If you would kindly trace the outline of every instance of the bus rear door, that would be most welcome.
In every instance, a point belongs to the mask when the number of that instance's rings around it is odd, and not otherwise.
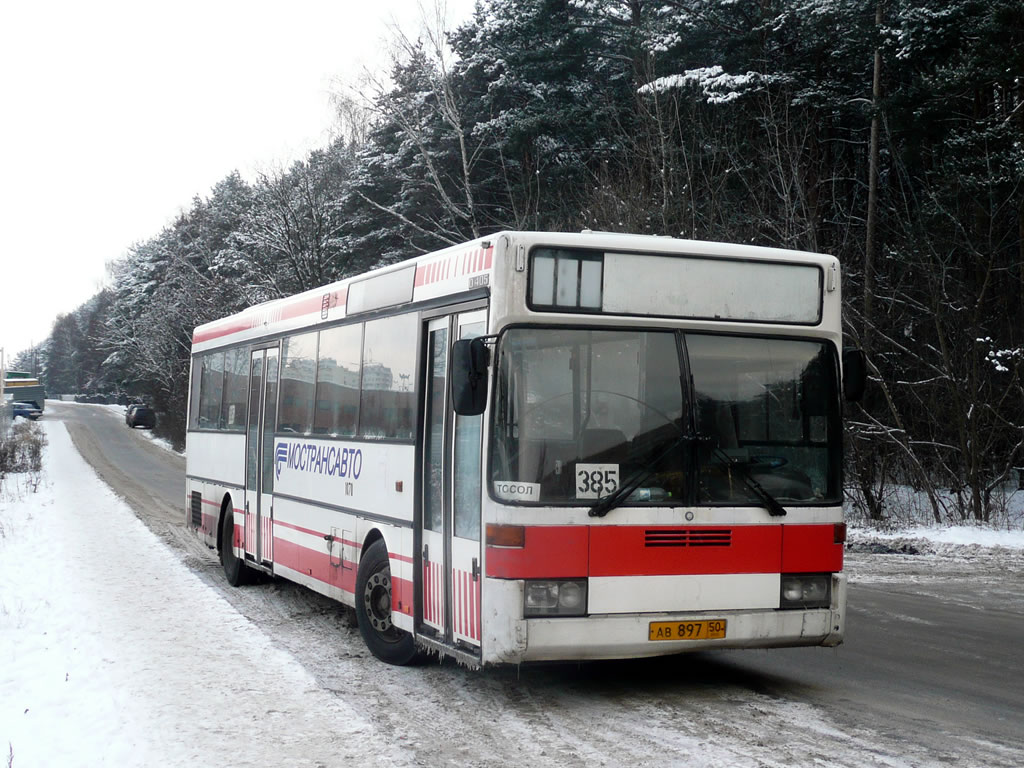
[[[274,478],[273,438],[276,421],[278,378],[278,348],[252,350],[250,369],[246,459],[245,522],[244,533],[246,558],[270,568],[273,560],[273,515],[272,498]]]

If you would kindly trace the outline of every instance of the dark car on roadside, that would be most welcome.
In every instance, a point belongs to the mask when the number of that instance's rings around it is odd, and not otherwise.
[[[13,402],[13,413],[14,417],[22,416],[21,417],[35,421],[41,416],[42,412],[34,403],[24,402]]]
[[[128,406],[125,416],[126,424],[131,428],[139,427],[150,428],[154,428],[156,424],[156,412],[151,408],[142,404],[133,404]]]

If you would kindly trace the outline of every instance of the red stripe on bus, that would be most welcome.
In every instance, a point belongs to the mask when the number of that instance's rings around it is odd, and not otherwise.
[[[439,566],[434,563],[430,563],[431,585],[431,589],[429,598],[431,606],[431,611],[432,619],[435,624],[444,625],[439,596],[441,585],[439,577]]]
[[[834,525],[726,525],[716,526],[531,526],[526,528],[524,547],[518,548],[487,546],[487,576],[495,578],[566,578],[665,575],[737,574],[796,572],[838,572],[842,570],[842,544],[834,544]]]
[[[444,573],[440,563],[432,563],[434,590],[433,588],[434,611],[435,619],[436,623],[442,626],[446,626],[444,606]]]
[[[777,525],[765,526],[596,526],[591,529],[589,571],[591,576],[682,575],[748,573],[780,573],[782,551],[782,527]],[[726,531],[727,536],[715,532]]]
[[[427,568],[424,568],[422,575],[422,587],[424,596],[422,609],[423,619],[425,621],[431,621],[430,614],[430,609],[429,602],[426,598],[426,596],[429,592],[429,573]]]
[[[417,265],[414,280],[414,287],[420,287],[431,284],[446,281],[454,277],[473,274],[491,268],[493,261],[493,248],[485,249],[477,248],[426,263]]]
[[[425,572],[426,581],[425,588],[425,615],[432,624],[443,626],[443,616],[439,597],[442,585],[439,578],[440,569],[438,564],[427,561]]]
[[[432,582],[432,573],[431,564],[427,562],[423,572],[424,576],[424,583],[423,587],[424,593],[424,605],[423,610],[424,616],[424,620],[434,623],[433,608],[433,603],[431,598]]]
[[[471,637],[479,642],[481,636],[480,627],[480,615],[479,611],[480,591],[480,587],[481,583],[479,578],[472,580],[471,603]]]
[[[270,308],[265,313],[257,311],[201,331],[196,331],[193,336],[193,344],[199,343],[260,327],[270,318],[270,322],[278,322],[314,313],[318,315],[322,314],[324,292],[313,296],[304,296]],[[329,307],[345,306],[347,300],[347,287],[332,293],[338,297]]]
[[[278,519],[274,519],[274,525],[321,538],[325,535],[324,533],[311,529],[306,528],[287,522]]]
[[[467,636],[471,634],[469,618],[469,574],[464,571],[459,571],[459,576],[461,583],[461,614],[462,634]]]
[[[454,570],[452,574],[453,592],[453,626],[455,634],[464,634],[462,623],[460,571]]]
[[[458,602],[459,610],[459,632],[463,635],[468,635],[468,627],[466,619],[466,599],[467,595],[466,582],[466,573],[460,570],[456,572],[459,586],[459,598]]]
[[[835,524],[830,523],[825,525],[784,525],[782,544],[782,572],[787,573],[814,572],[840,572],[843,567],[843,543],[835,543]]]
[[[526,528],[524,548],[512,548],[488,546],[486,550],[487,576],[495,578],[581,578],[587,576],[589,526],[532,526]]]
[[[192,343],[195,344],[229,335],[251,329],[253,325],[248,317],[243,319],[237,319],[232,321],[201,332],[195,331],[193,336]]]
[[[319,538],[323,538],[328,535],[324,532],[306,528],[295,524],[275,519],[273,524],[275,525]],[[393,552],[389,552],[389,557],[398,561],[411,564],[413,561],[412,557]],[[335,538],[335,541],[360,549],[362,548],[362,543],[352,540],[339,538]]]
[[[471,574],[464,572],[464,612],[466,627],[466,634],[471,638],[475,636],[472,619],[472,592],[474,583]]]
[[[275,538],[276,563],[313,578],[319,581],[351,593],[355,593],[356,571],[355,563],[348,562],[344,564],[338,559],[333,560],[327,552],[313,550],[282,538]]]
[[[281,538],[275,538],[274,542],[276,563],[349,593],[355,594],[357,568],[355,563],[348,561],[333,560],[328,553],[310,549]],[[392,601],[393,609],[407,615],[413,615],[413,588],[411,582],[392,575]]]

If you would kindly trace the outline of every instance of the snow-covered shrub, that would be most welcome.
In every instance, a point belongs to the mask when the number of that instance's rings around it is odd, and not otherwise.
[[[42,465],[42,450],[46,441],[42,428],[34,422],[21,421],[13,426],[8,434],[0,436],[0,491],[2,491],[8,474],[27,474],[27,486],[33,491],[38,487]]]

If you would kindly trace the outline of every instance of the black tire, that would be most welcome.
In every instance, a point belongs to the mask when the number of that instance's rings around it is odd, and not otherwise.
[[[227,580],[229,584],[236,587],[249,583],[249,571],[243,559],[237,557],[232,546],[234,531],[234,517],[230,499],[223,513],[221,524],[221,537],[220,560]]]
[[[388,553],[384,540],[378,539],[364,551],[360,560],[356,583],[355,606],[358,626],[365,643],[373,655],[383,662],[395,665],[407,665],[417,660],[418,654],[412,635],[394,626],[391,620],[391,579]]]

